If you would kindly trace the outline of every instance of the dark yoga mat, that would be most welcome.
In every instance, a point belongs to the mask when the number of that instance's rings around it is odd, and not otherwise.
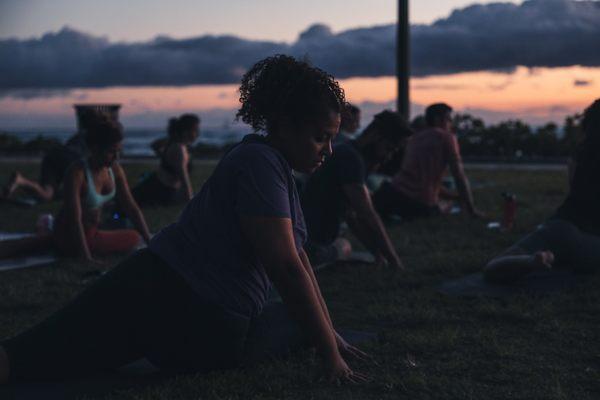
[[[566,271],[554,270],[556,271],[543,271],[532,273],[511,284],[494,284],[484,281],[482,273],[478,273],[445,282],[437,287],[437,291],[446,295],[461,297],[504,297],[521,294],[544,295],[556,293],[567,289],[574,286],[578,281],[578,276],[570,272]]]
[[[0,399],[5,400],[74,400],[82,397],[107,395],[116,391],[143,387],[158,383],[176,374],[161,372],[147,360],[142,359],[121,368],[113,373],[109,372],[86,378],[57,381],[17,383],[0,388]],[[248,343],[243,362],[245,367],[250,367],[277,357],[284,357],[297,350],[306,347],[307,343],[296,323],[290,319],[285,307],[282,302],[269,302],[260,317],[255,320],[248,335]],[[377,339],[376,333],[349,330],[338,331],[350,344],[356,345]]]
[[[27,208],[31,208],[37,205],[38,204],[37,200],[36,200],[32,198],[12,198],[0,197],[0,203],[4,203],[20,207]]]
[[[56,257],[52,253],[48,252],[47,253],[35,254],[31,254],[26,256],[9,258],[0,260],[0,272],[5,271],[46,265],[54,263],[56,261]],[[0,231],[0,241],[7,240],[11,240],[34,236],[34,234],[28,233],[22,233],[6,232]]]

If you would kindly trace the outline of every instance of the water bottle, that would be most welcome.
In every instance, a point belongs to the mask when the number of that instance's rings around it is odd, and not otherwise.
[[[37,232],[40,235],[50,234],[53,230],[54,219],[52,214],[43,214],[39,216],[36,224]]]

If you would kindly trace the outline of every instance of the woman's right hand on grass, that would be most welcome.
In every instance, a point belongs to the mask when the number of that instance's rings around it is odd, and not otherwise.
[[[94,258],[87,258],[86,261],[89,265],[96,267],[103,267],[105,266],[105,262],[102,261]]]
[[[369,380],[367,376],[361,373],[353,371],[347,364],[338,352],[338,355],[325,362],[325,378],[328,382],[337,384],[350,383],[358,384],[367,382]]]

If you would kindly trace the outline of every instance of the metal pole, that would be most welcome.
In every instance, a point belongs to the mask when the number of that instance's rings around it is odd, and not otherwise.
[[[397,111],[408,121],[410,117],[409,79],[410,75],[410,42],[409,19],[409,0],[398,0],[398,12],[397,35],[396,46],[397,70],[397,83],[398,87],[397,100]]]

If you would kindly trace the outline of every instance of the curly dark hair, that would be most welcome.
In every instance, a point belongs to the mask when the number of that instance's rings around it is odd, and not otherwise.
[[[331,75],[320,69],[312,66],[307,62],[297,60],[291,56],[281,55],[277,55],[263,59],[257,63],[243,76],[239,90],[241,106],[236,115],[237,119],[249,124],[256,131],[272,132],[281,118],[288,118],[295,125],[303,126],[308,122],[320,118],[330,111],[341,112],[345,103],[345,96],[337,81]]]
[[[375,115],[372,121],[365,130],[376,129],[379,135],[384,138],[393,143],[400,143],[405,138],[413,134],[413,131],[406,121],[399,113],[389,110],[385,110]]]

